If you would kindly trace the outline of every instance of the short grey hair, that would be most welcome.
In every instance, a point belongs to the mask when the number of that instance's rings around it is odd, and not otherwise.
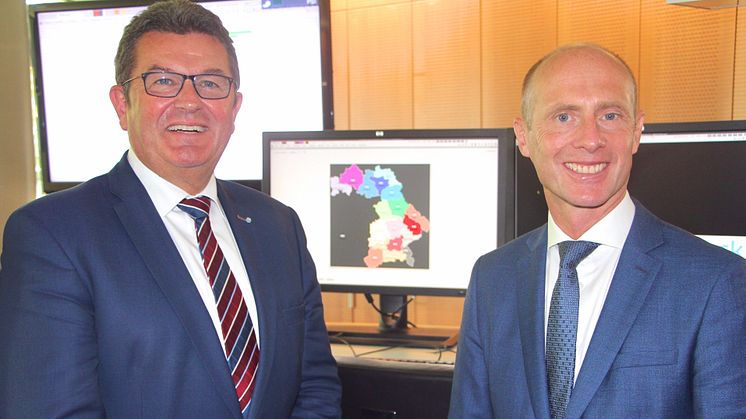
[[[135,56],[137,43],[146,33],[153,32],[172,33],[181,35],[196,33],[209,35],[217,39],[224,47],[228,55],[231,74],[237,89],[240,81],[238,62],[233,42],[218,16],[200,5],[188,0],[167,0],[154,3],[142,12],[135,16],[125,28],[119,44],[115,60],[115,78],[117,84],[121,84],[132,77],[132,72],[135,66]]]

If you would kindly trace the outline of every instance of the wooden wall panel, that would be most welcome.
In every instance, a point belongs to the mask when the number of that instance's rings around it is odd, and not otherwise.
[[[32,130],[33,122],[29,68],[28,19],[26,5],[23,0],[10,0],[0,3],[0,93],[0,125],[4,131],[0,142],[0,226],[0,237],[3,232],[7,218],[16,209],[35,198],[34,141]],[[3,245],[0,241],[0,252]],[[75,99],[71,98],[71,106]]]
[[[348,7],[347,0],[330,0],[330,8],[331,12],[346,10],[347,10]],[[333,24],[332,27],[334,26]]]
[[[412,68],[412,5],[407,2],[376,7],[348,10],[348,21],[349,115],[350,129],[392,129],[413,127]]]
[[[350,293],[343,293],[325,292],[321,294],[324,307],[324,317],[326,322],[353,322],[353,314],[351,309],[354,303],[350,305],[351,299],[355,298]]]
[[[725,120],[731,119],[734,70],[735,9],[708,10],[670,5],[661,0],[643,0],[641,14],[640,101],[648,122],[667,122]]]
[[[635,77],[639,79],[639,61],[640,5],[639,1],[601,2],[597,0],[558,1],[557,17],[558,25],[557,31],[558,46],[570,43],[587,42],[596,43],[613,51],[623,59],[635,73]]]
[[[409,312],[410,320],[418,326],[445,327],[458,327],[460,325],[464,303],[464,297],[438,297],[418,296],[415,301],[411,304],[412,307]]]
[[[448,1],[444,0],[430,0],[413,3],[413,60],[414,128],[477,128],[481,126],[480,101],[481,88],[479,0]]]
[[[511,127],[514,118],[520,114],[520,96],[523,77],[531,65],[542,56],[552,50],[557,45],[556,28],[556,18],[557,0],[539,0],[525,1],[503,0],[481,0],[482,62],[482,127]]]
[[[332,45],[333,91],[334,128],[338,130],[344,130],[349,129],[350,124],[349,117],[349,94],[348,45],[347,13],[334,11],[331,14],[331,27],[334,29],[331,31]]]
[[[733,87],[733,113],[732,118],[738,120],[742,120],[746,119],[746,8],[743,7],[736,10],[737,16],[737,36],[735,42],[734,86]]]
[[[359,9],[372,8],[382,6],[393,5],[399,3],[410,3],[418,0],[331,0],[330,2],[331,10],[346,10]]]
[[[596,42],[617,52],[635,72],[641,88],[640,102],[649,122],[746,119],[746,8],[711,11],[671,5],[661,0],[331,0],[336,122],[337,129],[501,127],[510,126],[519,112],[521,83],[526,71],[535,61],[558,45],[574,42]],[[461,298],[419,296],[410,306],[410,320],[420,326],[458,326],[463,302]],[[324,294],[326,320],[338,322],[377,323],[379,317],[360,294]]]

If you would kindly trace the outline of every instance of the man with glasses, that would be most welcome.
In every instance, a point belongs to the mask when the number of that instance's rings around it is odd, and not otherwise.
[[[131,148],[110,172],[78,187],[44,197],[18,210],[7,222],[0,274],[0,418],[85,417],[271,418],[340,416],[340,386],[324,323],[320,291],[300,220],[291,209],[253,190],[214,178],[214,169],[234,129],[234,121],[242,100],[236,54],[227,32],[214,14],[186,0],[170,0],[155,4],[133,19],[124,31],[115,60],[117,84],[109,92],[121,127],[128,132]]]

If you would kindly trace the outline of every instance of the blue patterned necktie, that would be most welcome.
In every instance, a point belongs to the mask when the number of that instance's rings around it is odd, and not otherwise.
[[[546,345],[546,358],[551,418],[556,419],[564,418],[567,405],[572,391],[575,366],[577,326],[578,322],[579,292],[578,276],[576,268],[581,261],[597,248],[598,244],[585,241],[566,241],[559,243],[560,263],[559,275],[552,294],[547,328]]]

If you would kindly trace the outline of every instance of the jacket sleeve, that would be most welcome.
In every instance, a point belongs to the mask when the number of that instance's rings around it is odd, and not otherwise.
[[[695,416],[699,418],[746,418],[746,260],[742,259],[723,269],[723,273],[712,289],[707,302],[697,337],[693,361],[693,395]]]
[[[0,418],[36,418],[61,417],[96,418],[105,416],[98,390],[97,368],[98,364],[93,308],[90,287],[76,270],[69,254],[42,220],[36,218],[28,211],[21,209],[11,216],[6,224],[0,270]]]
[[[475,265],[467,292],[465,302],[460,330],[457,356],[454,374],[449,413],[449,419],[473,418],[492,418],[492,411],[488,386],[487,367],[485,361],[485,354],[482,347],[483,343],[478,325],[479,319],[478,295],[480,264],[481,258]]]
[[[328,335],[324,320],[320,288],[317,279],[315,266],[306,247],[306,238],[297,215],[293,214],[297,234],[299,250],[302,260],[302,282],[304,291],[305,309],[305,335],[300,390],[292,414],[292,418],[341,418],[341,386],[337,371],[336,362],[331,353]]]

